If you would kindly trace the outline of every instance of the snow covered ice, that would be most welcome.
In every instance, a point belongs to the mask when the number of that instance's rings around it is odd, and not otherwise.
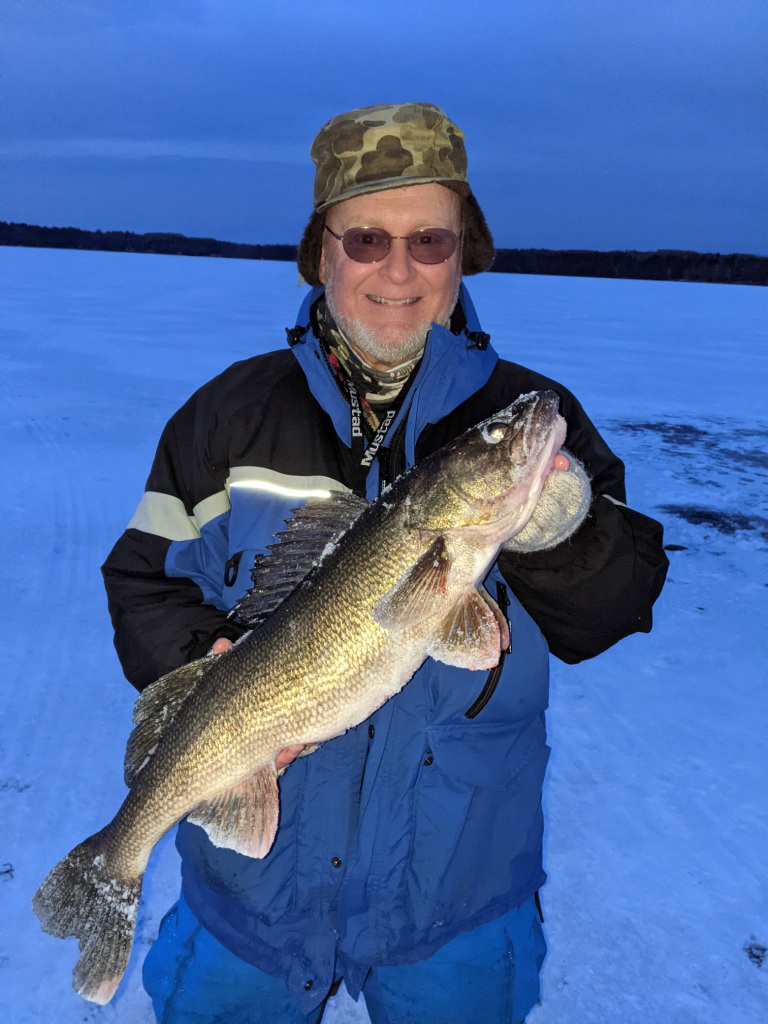
[[[528,1016],[528,1024],[763,1024],[768,1018],[768,796],[768,644],[768,406],[768,288],[487,274],[467,282],[483,323],[501,354],[555,377],[573,390],[628,468],[629,503],[664,522],[672,569],[649,636],[632,636],[595,660],[571,667],[554,661],[549,731],[553,754],[545,790],[547,883],[542,895],[550,951],[543,972],[543,1002]],[[85,1004],[69,987],[76,945],[43,935],[29,906],[32,893],[59,857],[110,819],[123,797],[122,762],[135,693],[122,677],[113,646],[98,567],[137,506],[161,427],[192,390],[236,359],[283,344],[301,298],[293,265],[146,255],[3,248],[0,252],[2,283],[2,444],[5,484],[0,556],[3,586],[3,692],[0,731],[0,1013],[7,1024],[148,1023],[152,1018],[140,981],[140,963],[179,885],[173,842],[166,838],[150,862],[132,962],[116,998],[106,1008]],[[367,1014],[342,991],[325,1014],[327,1024],[366,1022]]]

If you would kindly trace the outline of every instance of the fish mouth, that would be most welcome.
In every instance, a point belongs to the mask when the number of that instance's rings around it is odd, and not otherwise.
[[[555,459],[565,442],[567,430],[567,424],[559,412],[559,400],[553,392],[544,392],[541,397],[541,403],[534,411],[529,429],[538,432],[542,430],[542,421],[549,417],[551,422],[544,428],[550,431],[537,470],[537,475],[530,490],[538,495],[546,479],[553,468]]]
[[[530,471],[525,474],[528,479],[527,496],[521,501],[521,481],[513,482],[502,498],[500,524],[505,529],[513,531],[506,539],[518,532],[526,524],[550,473],[554,471],[554,461],[566,441],[567,425],[558,410],[558,397],[552,392],[545,392],[538,396],[538,401],[523,426],[520,442],[525,457],[537,446],[536,436],[546,432],[546,437]]]

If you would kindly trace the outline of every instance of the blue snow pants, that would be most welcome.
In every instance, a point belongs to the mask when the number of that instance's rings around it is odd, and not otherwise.
[[[502,917],[451,940],[428,959],[412,964],[372,969],[362,990],[372,1024],[520,1024],[539,997],[539,972],[547,949],[533,899]],[[284,983],[234,956],[200,925],[182,898],[163,919],[158,937],[144,962],[144,985],[152,1000],[158,1024],[319,1024],[324,1008],[307,1017],[291,1001]]]

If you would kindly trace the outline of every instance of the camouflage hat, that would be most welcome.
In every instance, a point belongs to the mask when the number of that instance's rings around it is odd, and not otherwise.
[[[310,152],[316,167],[313,211],[298,248],[297,261],[300,274],[307,283],[318,286],[326,210],[332,206],[352,197],[412,185],[439,183],[457,193],[462,201],[462,231],[461,254],[463,274],[474,274],[490,269],[494,256],[493,239],[481,209],[469,186],[463,133],[438,106],[425,103],[373,105],[338,115],[325,124],[314,140]]]
[[[467,162],[463,133],[438,106],[425,103],[372,105],[336,116],[324,125],[314,140],[310,152],[316,167],[314,190],[314,208],[317,213],[338,202],[356,196],[396,187],[437,182],[450,184],[461,194],[468,195]]]

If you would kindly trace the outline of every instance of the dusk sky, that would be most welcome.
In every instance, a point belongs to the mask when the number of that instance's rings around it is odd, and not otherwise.
[[[467,134],[471,181],[500,247],[676,249],[768,254],[768,0],[381,0],[0,0],[0,220],[104,230],[169,231],[243,242],[297,243],[310,211],[313,168],[307,153],[314,134],[327,119],[349,108],[380,102],[427,101],[442,106]]]

